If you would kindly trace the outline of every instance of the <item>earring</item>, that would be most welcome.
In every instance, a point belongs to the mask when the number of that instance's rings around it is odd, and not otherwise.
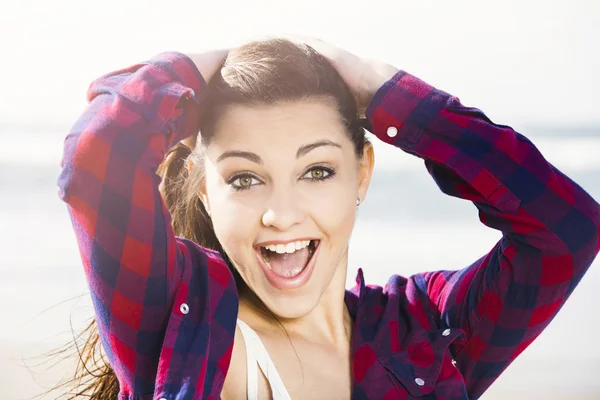
[[[360,206],[361,202],[360,198],[357,198],[356,201],[356,205],[357,207]]]

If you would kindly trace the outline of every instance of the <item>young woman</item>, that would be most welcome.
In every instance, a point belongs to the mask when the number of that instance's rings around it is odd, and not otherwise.
[[[89,87],[89,106],[66,139],[60,184],[62,198],[69,206],[96,314],[95,323],[111,367],[81,390],[96,399],[118,398],[123,399],[290,399],[476,399],[543,330],[560,309],[596,256],[599,247],[600,207],[585,191],[545,160],[531,142],[508,127],[494,124],[480,111],[406,73],[379,62],[363,59],[316,40],[309,46],[281,39],[253,42],[231,51],[188,56],[169,52],[144,63],[103,76]],[[345,292],[349,240],[359,205],[365,200],[374,162],[373,147],[365,139],[363,125],[383,141],[424,160],[426,168],[444,193],[474,202],[483,223],[504,233],[502,239],[483,257],[462,270],[427,272],[410,277],[392,276],[384,288],[365,285],[360,269],[355,289]]]

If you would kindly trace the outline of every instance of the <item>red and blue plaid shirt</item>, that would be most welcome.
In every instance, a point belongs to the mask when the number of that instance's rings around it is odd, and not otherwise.
[[[493,124],[481,111],[461,105],[459,100],[402,71],[378,90],[367,111],[368,123],[379,139],[423,159],[427,169],[443,193],[474,202],[484,224],[503,233],[503,237],[486,255],[462,270],[426,272],[409,277],[392,276],[384,288],[366,286],[359,270],[356,287],[346,294],[346,304],[353,318],[352,353],[352,399],[476,399],[548,325],[586,272],[599,250],[600,207],[584,190],[550,164],[529,140],[508,127]],[[90,288],[103,347],[120,382],[120,399],[219,399],[230,361],[239,301],[232,275],[218,254],[174,235],[169,214],[159,194],[157,168],[169,148],[196,131],[206,84],[193,63],[184,55],[166,52],[150,61],[100,77],[89,88],[90,104],[67,137],[59,182],[61,196],[68,204]]]

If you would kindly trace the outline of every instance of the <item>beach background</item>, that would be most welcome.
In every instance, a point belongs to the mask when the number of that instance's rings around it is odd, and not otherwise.
[[[483,109],[495,122],[510,125],[530,138],[549,160],[600,200],[600,52],[597,41],[600,36],[600,8],[595,1],[506,1],[493,5],[458,0],[449,4],[433,1],[409,2],[308,1],[284,2],[189,2],[167,3],[106,1],[94,8],[86,3],[54,0],[1,3],[0,10],[1,63],[0,98],[0,376],[1,398],[12,400],[31,398],[68,373],[74,362],[41,363],[40,355],[69,341],[93,313],[66,207],[58,200],[56,184],[64,136],[83,108],[87,84],[100,74],[137,62],[165,50],[199,50],[238,42],[247,36],[281,32],[297,32],[321,37],[358,53],[388,61],[461,98],[463,103]],[[501,236],[480,224],[473,204],[442,195],[426,172],[421,161],[402,152],[375,142],[377,161],[372,186],[365,202],[361,206],[351,245],[348,286],[352,286],[358,266],[364,269],[367,283],[383,284],[392,273],[407,275],[426,270],[463,268],[488,251]],[[482,399],[600,399],[600,263],[598,259],[550,327],[517,359]]]

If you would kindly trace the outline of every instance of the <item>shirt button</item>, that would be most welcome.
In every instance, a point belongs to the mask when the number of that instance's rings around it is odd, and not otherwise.
[[[398,133],[398,129],[396,127],[392,126],[389,126],[387,130],[387,135],[390,137],[395,137],[397,134]]]
[[[419,378],[417,378],[416,377],[415,382],[418,386],[424,386],[425,383],[423,379]]]
[[[446,337],[450,335],[451,331],[451,329],[446,329],[442,332],[442,336]]]
[[[182,314],[188,314],[189,310],[189,306],[185,303],[182,303],[180,307],[180,310]]]

